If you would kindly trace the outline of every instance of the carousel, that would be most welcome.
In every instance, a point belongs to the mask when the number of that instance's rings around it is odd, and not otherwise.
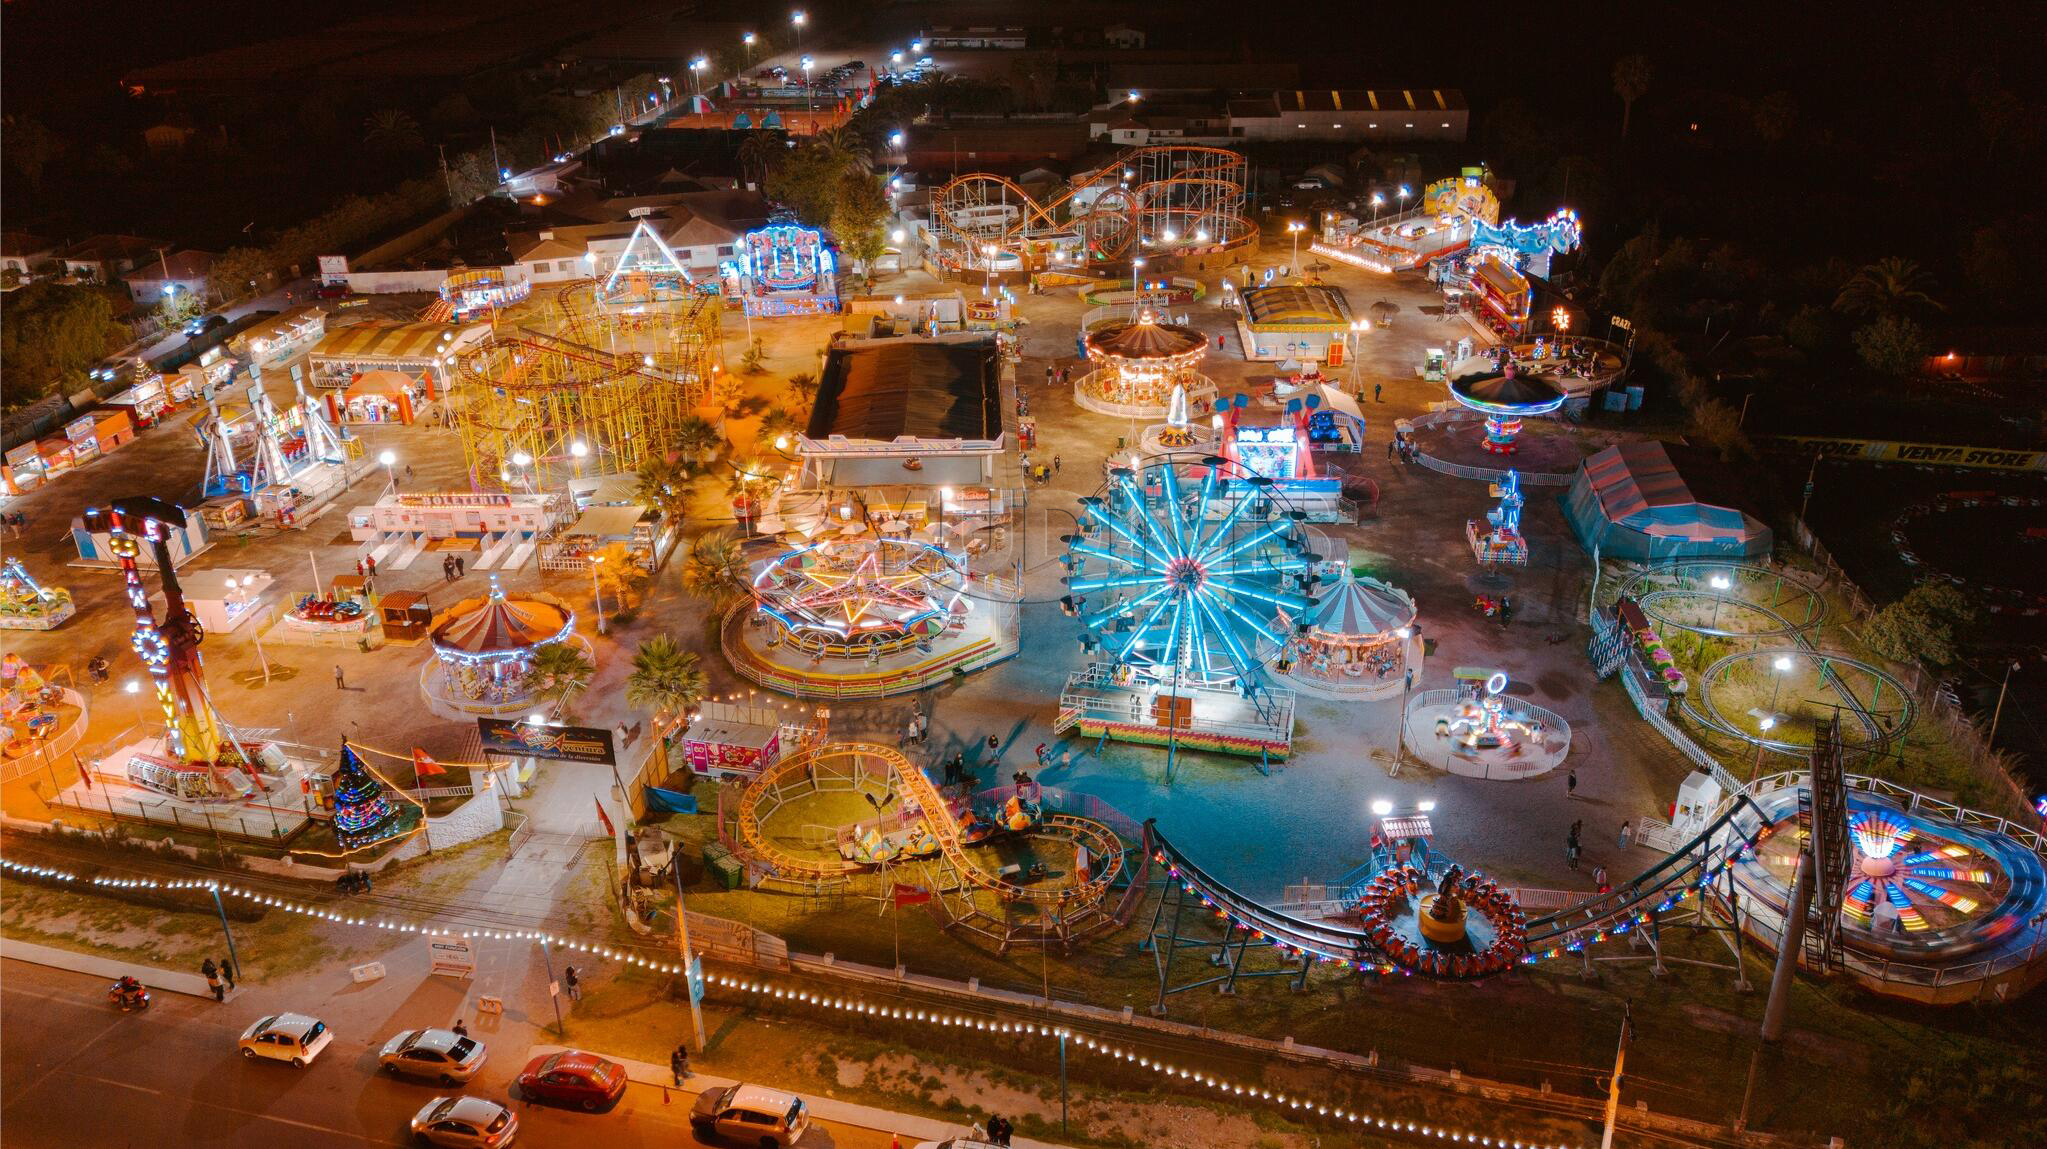
[[[1092,331],[1085,339],[1086,356],[1095,366],[1074,383],[1075,400],[1080,406],[1100,414],[1134,418],[1168,417],[1175,393],[1182,392],[1197,418],[1213,404],[1216,384],[1196,369],[1207,354],[1207,337],[1192,328],[1155,321],[1148,310],[1134,322],[1107,325]]]
[[[432,711],[458,721],[472,717],[525,713],[533,694],[525,679],[536,649],[567,641],[583,642],[574,633],[574,612],[550,594],[507,596],[494,575],[487,597],[466,599],[441,616],[428,635],[435,659],[423,670],[421,685]]]
[[[1409,594],[1387,583],[1346,571],[1336,585],[1322,592],[1311,608],[1298,620],[1282,619],[1293,623],[1294,633],[1282,667],[1294,687],[1313,695],[1368,699],[1393,696],[1405,689],[1410,671],[1418,677],[1423,659],[1420,641],[1415,635],[1416,605]]]

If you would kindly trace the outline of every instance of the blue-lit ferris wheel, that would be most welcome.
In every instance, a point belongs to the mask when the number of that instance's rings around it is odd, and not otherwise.
[[[1262,687],[1264,664],[1284,646],[1287,624],[1279,614],[1299,619],[1314,602],[1302,589],[1313,560],[1303,535],[1304,513],[1291,507],[1278,485],[1220,457],[1160,455],[1110,470],[1102,492],[1081,500],[1081,533],[1067,537],[1070,609],[1122,675],[1163,683],[1236,688],[1253,697]]]

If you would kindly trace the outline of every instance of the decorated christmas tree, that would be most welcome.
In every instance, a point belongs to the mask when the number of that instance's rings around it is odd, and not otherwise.
[[[384,786],[369,770],[361,758],[351,747],[344,743],[341,764],[334,777],[333,826],[339,844],[345,850],[355,850],[378,842],[397,832],[398,812],[386,796]]]

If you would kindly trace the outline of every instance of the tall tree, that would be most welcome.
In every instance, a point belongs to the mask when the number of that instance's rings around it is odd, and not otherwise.
[[[400,155],[416,151],[424,145],[424,137],[420,126],[411,114],[401,109],[387,108],[372,113],[364,121],[364,143],[372,149],[392,155]]]
[[[1653,77],[1653,66],[1646,56],[1639,54],[1631,54],[1617,59],[1612,72],[1613,90],[1622,99],[1624,108],[1622,131],[1623,138],[1627,137],[1630,126],[1632,107],[1635,101],[1645,94]]]
[[[580,647],[569,641],[546,644],[533,651],[522,685],[537,698],[551,704],[555,714],[567,715],[574,700],[588,689],[596,668]]]
[[[642,466],[636,475],[635,500],[644,505],[653,507],[662,515],[668,526],[674,526],[682,520],[688,497],[688,478],[680,469],[664,458],[652,457]]]
[[[879,179],[864,171],[849,171],[842,177],[832,214],[831,229],[843,253],[853,258],[861,275],[865,277],[873,260],[878,259],[885,249],[885,231],[888,221],[889,199]]]
[[[691,415],[683,418],[677,428],[674,449],[680,457],[684,474],[688,475],[714,458],[725,441],[716,424],[700,416]]]
[[[640,643],[632,658],[632,669],[626,680],[626,696],[629,703],[653,711],[657,731],[670,724],[671,718],[678,719],[701,700],[707,691],[708,685],[697,654],[683,650],[672,636],[659,633]]]
[[[108,294],[101,288],[39,282],[0,297],[0,385],[0,402],[10,408],[31,403],[49,394],[77,390],[87,384],[87,370],[127,340],[128,330],[114,318]]]
[[[1944,306],[1930,294],[1931,278],[1915,261],[1893,255],[1863,266],[1841,286],[1833,306],[1844,314],[1875,317],[1900,315],[1921,309],[1944,310]]]
[[[711,601],[715,609],[722,610],[743,595],[747,570],[742,544],[736,533],[729,528],[720,528],[701,535],[694,541],[681,569],[681,584],[688,594]]]

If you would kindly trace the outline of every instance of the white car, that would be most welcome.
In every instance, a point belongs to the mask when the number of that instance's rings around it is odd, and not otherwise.
[[[314,1060],[332,1041],[332,1033],[323,1022],[310,1016],[292,1013],[284,1013],[259,1019],[244,1032],[239,1041],[239,1047],[244,1057],[280,1060],[302,1067]]]
[[[913,1149],[1001,1149],[995,1143],[976,1140],[965,1137],[935,1141],[920,1142],[915,1145]]]
[[[700,1140],[717,1136],[766,1149],[788,1149],[800,1140],[809,1123],[809,1114],[804,1102],[793,1094],[742,1083],[727,1087],[709,1089],[699,1095],[689,1118],[693,1130]]]
[[[439,1080],[443,1085],[453,1085],[471,1080],[487,1059],[483,1042],[442,1028],[400,1032],[385,1044],[380,1054],[380,1065],[392,1073]]]
[[[517,1116],[501,1103],[475,1097],[436,1097],[425,1105],[409,1122],[415,1140],[427,1145],[488,1149],[500,1149],[513,1143],[518,1127]]]

